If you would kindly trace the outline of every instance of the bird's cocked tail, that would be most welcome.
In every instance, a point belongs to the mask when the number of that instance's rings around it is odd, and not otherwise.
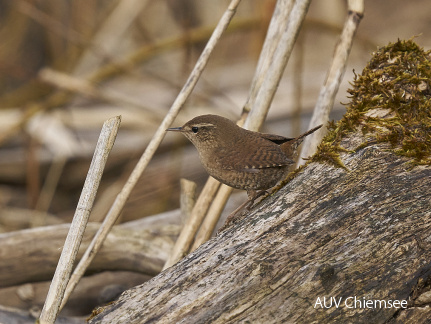
[[[322,127],[324,125],[320,125],[313,128],[293,139],[287,142],[282,144],[280,147],[286,155],[287,156],[292,159],[295,157],[297,149],[299,146],[303,141],[305,137],[313,133]]]

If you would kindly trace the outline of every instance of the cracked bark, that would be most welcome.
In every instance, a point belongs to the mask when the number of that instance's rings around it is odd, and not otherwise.
[[[127,291],[115,302],[91,319],[90,323],[362,323],[422,323],[431,317],[431,248],[431,169],[429,165],[431,100],[430,79],[422,74],[430,72],[429,54],[425,54],[412,42],[399,41],[378,52],[355,83],[351,104],[345,117],[324,140],[318,154],[334,164],[310,162],[282,188],[259,205],[244,218],[240,220],[173,266],[146,283]],[[391,307],[348,308],[344,303],[349,296],[361,300],[408,301],[407,309]],[[340,307],[315,307],[318,298],[341,298]],[[419,78],[410,81],[409,74]],[[411,157],[395,155],[396,151]],[[362,93],[371,90],[375,93]]]
[[[422,248],[417,240],[429,243],[431,235],[431,195],[429,191],[431,184],[431,170],[426,166],[418,166],[410,170],[407,158],[397,156],[387,150],[388,144],[374,144],[353,153],[342,153],[341,158],[348,170],[334,167],[327,164],[311,163],[286,186],[267,200],[249,215],[149,282],[126,292],[119,300],[93,319],[90,323],[187,323],[280,322],[301,323],[347,321],[355,318],[376,323],[395,322],[407,315],[411,321],[425,313],[431,317],[429,306],[418,312],[412,310],[382,309],[314,308],[317,297],[351,297],[384,300],[407,300],[413,305],[409,298],[420,278],[425,281],[431,276],[431,250]],[[349,148],[350,139],[346,138],[343,144]],[[362,136],[358,133],[352,139]]]

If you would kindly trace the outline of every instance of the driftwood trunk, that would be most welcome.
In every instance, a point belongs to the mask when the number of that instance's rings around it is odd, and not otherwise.
[[[94,260],[87,273],[92,275],[83,278],[78,285],[60,315],[58,323],[74,323],[75,319],[69,316],[84,316],[78,322],[85,323],[84,319],[95,308],[113,300],[125,289],[141,284],[160,272],[176,237],[179,230],[179,212],[173,212],[115,226],[107,238],[103,247]],[[0,323],[34,323],[37,318],[46,298],[50,284],[47,280],[51,280],[69,228],[69,224],[56,225],[0,234]],[[101,224],[90,223],[87,227],[79,254],[81,256]]]
[[[0,235],[0,288],[26,283],[51,279],[69,228],[70,224],[64,224],[8,233]],[[103,270],[132,271],[155,276],[160,271],[166,258],[166,250],[172,246],[172,238],[169,234],[174,236],[177,228],[173,228],[171,233],[152,233],[148,230],[134,230],[118,226],[112,230],[105,243],[103,248],[92,264],[89,270],[94,272]],[[88,224],[81,250],[78,257],[82,255],[98,228],[100,224]]]
[[[116,301],[92,319],[90,323],[365,323],[422,323],[431,317],[431,191],[431,169],[429,165],[431,100],[430,81],[422,75],[425,84],[398,77],[397,70],[389,70],[387,66],[403,69],[400,73],[415,75],[422,69],[421,63],[429,64],[429,56],[410,41],[392,44],[378,52],[355,83],[351,103],[344,119],[334,126],[320,147],[316,156],[283,187],[243,218],[173,266],[146,283],[127,291]],[[377,93],[364,93],[368,86]],[[417,145],[409,146],[415,140]]]

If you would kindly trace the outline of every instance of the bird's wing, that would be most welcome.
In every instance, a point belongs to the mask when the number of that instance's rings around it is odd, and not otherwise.
[[[271,134],[263,133],[259,133],[260,137],[261,137],[274,143],[279,145],[292,140],[295,138],[287,138],[283,136]]]
[[[282,167],[294,163],[294,162],[285,155],[278,145],[262,137],[257,137],[252,140],[252,145],[233,145],[228,148],[220,148],[220,151],[214,154],[217,162],[223,169],[227,169],[253,173],[265,168]]]
[[[256,172],[261,169],[270,168],[283,167],[294,163],[294,161],[290,160],[281,150],[278,146],[274,146],[266,147],[263,151],[262,147],[257,148],[255,152],[250,155],[249,159],[237,164],[236,168],[246,172]]]

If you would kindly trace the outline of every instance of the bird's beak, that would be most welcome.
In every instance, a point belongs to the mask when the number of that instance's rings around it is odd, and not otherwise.
[[[175,127],[173,128],[169,128],[165,130],[168,131],[174,131],[179,132],[183,131],[183,128],[181,127]]]

